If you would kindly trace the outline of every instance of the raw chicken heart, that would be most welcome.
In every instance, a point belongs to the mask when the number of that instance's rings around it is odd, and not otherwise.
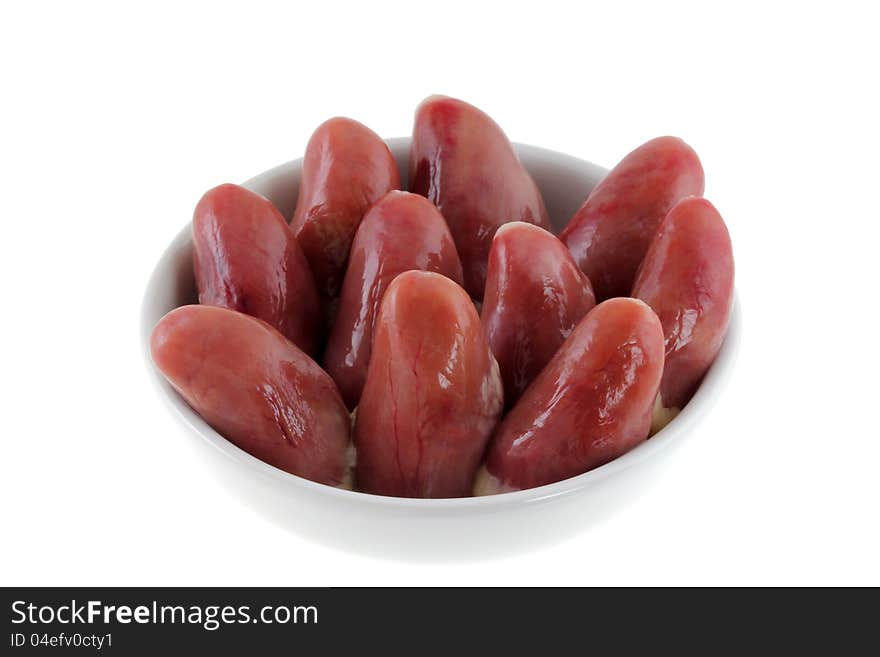
[[[343,285],[338,312],[324,358],[325,368],[337,383],[349,408],[354,408],[360,399],[370,358],[374,321],[380,303],[387,287],[398,274],[410,270],[435,271],[461,284],[462,270],[452,237],[443,218],[434,206],[422,196],[393,190],[379,200],[365,215],[355,236]]]
[[[500,227],[495,235],[490,253],[486,288],[481,316],[487,340],[498,362],[505,387],[506,406],[512,406],[533,379],[539,374],[584,315],[596,305],[590,281],[581,271],[562,242],[548,232],[536,226],[520,222],[513,222]]]
[[[485,468],[478,477],[475,494],[488,494],[529,488],[559,481],[586,472],[620,456],[646,439],[651,425],[653,404],[659,387],[663,364],[663,335],[659,320],[647,305],[635,299],[616,298],[598,305],[581,321],[561,348],[504,419],[490,445]]]
[[[669,409],[681,409],[689,400],[717,354],[724,339],[731,313],[734,287],[734,263],[730,238],[722,217],[708,200],[696,197],[684,199],[675,205],[664,220],[643,262],[636,280],[632,295],[644,301],[656,312],[664,329],[665,341],[665,364],[660,390],[660,406]]]
[[[434,96],[423,101],[416,112],[410,158],[410,185],[412,191],[425,196],[436,205],[448,223],[462,262],[466,290],[476,299],[483,299],[488,256],[495,230],[508,221],[522,221],[549,228],[549,222],[543,200],[537,187],[518,159],[511,144],[499,126],[487,115],[469,104],[448,97]]]
[[[335,385],[328,375],[301,350],[265,322],[229,309],[197,305],[177,308],[163,317],[152,332],[150,344],[153,361],[169,382],[207,423],[238,447],[269,464],[301,477],[333,486],[345,484],[347,451],[350,435],[350,418]]]
[[[593,190],[559,236],[569,248],[578,264],[589,278],[599,301],[629,294],[638,268],[660,223],[670,208],[683,197],[703,194],[704,178],[702,167],[694,151],[680,139],[672,137],[660,137],[647,142],[626,156]]]
[[[307,353],[313,354],[317,346],[320,317],[319,301],[309,266],[296,240],[279,211],[266,199],[238,185],[224,184],[206,192],[195,209],[192,226],[194,271],[200,303],[228,308],[248,314],[268,322]]]
[[[350,119],[337,117],[327,121],[317,128],[309,141],[304,158],[296,209],[291,222],[291,226],[310,264],[320,294],[326,299],[336,298],[342,282],[351,244],[359,223],[370,205],[389,191],[401,187],[399,174],[393,155],[380,137],[363,125]]]
[[[355,425],[357,456],[356,481],[360,490],[371,493],[407,497],[459,497],[469,495],[486,445],[503,409],[503,390],[497,365],[484,339],[476,309],[465,291],[451,280],[437,273],[412,271],[399,275],[390,285],[381,304],[374,332],[373,350]]]

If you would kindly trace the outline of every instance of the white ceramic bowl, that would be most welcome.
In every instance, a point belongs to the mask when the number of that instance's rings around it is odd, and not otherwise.
[[[214,431],[183,401],[152,364],[149,354],[149,334],[160,318],[172,308],[195,301],[190,226],[188,222],[161,257],[148,283],[142,307],[141,338],[149,368],[162,396],[195,440],[201,461],[216,472],[226,486],[256,510],[296,532],[331,546],[397,559],[442,560],[485,558],[529,549],[573,535],[624,506],[646,490],[666,458],[683,437],[696,431],[699,420],[720,394],[732,365],[740,333],[738,302],[735,306],[727,339],[717,359],[692,400],[674,421],[645,443],[612,462],[584,474],[535,489],[487,497],[435,500],[382,497],[332,488],[291,475],[250,456]],[[518,155],[539,186],[555,229],[560,229],[607,171],[577,158],[528,145],[515,145]],[[247,181],[244,186],[271,199],[285,216],[292,216],[303,162],[298,160],[274,168]],[[405,180],[408,161],[409,137],[387,140]]]

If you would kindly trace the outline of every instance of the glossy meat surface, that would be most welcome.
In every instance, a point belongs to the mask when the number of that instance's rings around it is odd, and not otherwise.
[[[596,306],[578,325],[561,348],[504,419],[493,438],[477,492],[481,494],[529,488],[555,482],[586,472],[620,456],[646,439],[650,428],[653,405],[662,375],[663,357],[663,335],[659,320],[647,305],[635,299],[616,298]]]
[[[696,197],[684,199],[674,206],[661,225],[640,269],[632,295],[645,301],[659,316],[665,335],[665,366],[660,390],[662,407],[681,409],[690,398],[720,349],[726,333],[732,307],[734,284],[734,264],[730,238],[722,217],[708,200]]]
[[[410,497],[457,497],[470,495],[476,470],[503,408],[503,390],[498,368],[485,341],[475,307],[465,291],[449,279],[437,273],[412,271],[399,275],[389,287],[380,306],[374,334],[373,351],[355,425],[357,460],[356,480],[359,489],[371,493]]]
[[[578,264],[590,279],[598,301],[629,294],[638,268],[660,223],[673,205],[683,197],[702,194],[704,187],[703,170],[696,153],[680,139],[672,137],[660,137],[647,142],[626,156],[595,188],[561,233],[560,238],[569,248]]]
[[[350,409],[356,407],[363,388],[370,356],[374,321],[382,298],[388,286],[397,275],[407,270],[420,270],[440,273],[461,284],[462,270],[452,237],[443,218],[434,206],[422,196],[399,191],[391,191],[370,208],[362,220],[354,239],[340,298],[339,308],[324,358],[324,367],[336,382]]]
[[[539,191],[534,182],[519,161],[509,141],[499,126],[487,115],[469,104],[448,97],[434,96],[423,101],[416,111],[410,161],[410,186],[412,191],[425,196],[437,206],[450,227],[464,270],[465,288],[474,299],[483,299],[488,256],[495,230],[508,221],[522,221],[549,228],[547,213]]]
[[[225,184],[208,191],[202,198],[195,209],[192,226],[194,272],[200,303],[237,310],[268,322],[307,353],[315,353],[320,313],[318,298],[309,265],[283,217],[273,204],[263,197],[237,185]]]
[[[401,187],[399,174],[392,154],[381,138],[362,124],[348,118],[333,118],[320,125],[310,139],[305,153],[296,209],[291,221],[291,226],[309,262],[320,294],[327,299],[337,297],[342,282],[351,244],[359,223],[369,207],[387,192]]]
[[[581,271],[563,243],[550,233],[536,226],[520,222],[512,222],[503,226],[496,232],[490,252],[486,287],[481,316],[487,340],[498,362],[505,389],[505,402],[509,408],[549,361],[584,315],[595,306],[595,299],[589,280]]]
[[[150,344],[153,361],[169,382],[204,420],[226,438],[248,453],[278,468],[313,481],[335,486],[345,483],[346,453],[350,435],[350,418],[335,385],[328,375],[302,351],[268,324],[244,314],[218,307],[195,305],[177,308],[162,318],[153,331]]]

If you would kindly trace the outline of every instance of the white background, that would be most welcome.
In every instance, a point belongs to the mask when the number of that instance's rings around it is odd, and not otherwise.
[[[601,584],[880,584],[878,377],[878,179],[878,45],[869,3],[714,4],[444,2],[238,4],[145,3],[139,11],[126,3],[5,3],[0,11],[0,134],[2,321],[1,583],[122,585]],[[724,398],[666,468],[665,477],[635,504],[579,537],[535,553],[503,560],[450,565],[394,562],[329,550],[273,525],[241,504],[204,469],[148,380],[138,341],[139,302],[152,265],[205,190],[224,181],[238,182],[302,153],[312,129],[331,115],[352,115],[386,137],[408,134],[416,103],[433,92],[462,97],[489,112],[515,141],[538,144],[610,166],[638,144],[658,134],[678,134],[698,150],[707,173],[707,194],[728,220],[734,243],[745,328],[741,354]]]

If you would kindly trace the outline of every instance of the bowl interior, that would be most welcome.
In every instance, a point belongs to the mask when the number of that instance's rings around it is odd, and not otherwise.
[[[336,489],[299,478],[256,459],[226,440],[205,423],[178,395],[152,364],[149,354],[149,334],[161,317],[174,308],[197,301],[192,266],[192,248],[190,226],[188,221],[158,261],[145,293],[141,321],[141,338],[149,368],[165,400],[185,423],[213,447],[245,468],[268,477],[278,484],[344,500],[392,506],[442,509],[499,506],[538,501],[574,492],[643,460],[688,431],[716,395],[729,368],[739,332],[738,305],[735,301],[729,333],[721,352],[692,400],[675,420],[649,440],[617,459],[592,471],[560,482],[523,491],[487,497],[431,500],[386,497]],[[514,144],[518,155],[542,192],[554,231],[560,230],[607,171],[599,166],[571,156],[528,145]],[[245,182],[243,186],[268,197],[288,219],[294,211],[301,172],[301,160],[296,160],[273,168]],[[407,182],[409,138],[396,138],[387,141],[397,161],[405,187]]]

